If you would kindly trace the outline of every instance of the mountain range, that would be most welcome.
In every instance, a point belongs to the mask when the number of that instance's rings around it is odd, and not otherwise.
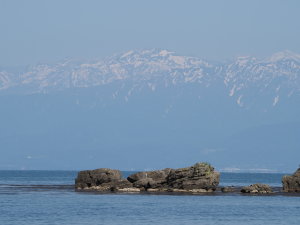
[[[21,69],[7,68],[0,69],[0,97],[1,111],[0,144],[7,155],[7,160],[0,160],[3,168],[15,168],[43,169],[47,168],[76,169],[95,167],[115,166],[125,169],[162,168],[165,162],[171,168],[203,159],[214,163],[219,169],[228,170],[235,168],[285,171],[292,170],[299,163],[300,147],[300,55],[289,51],[283,51],[262,59],[248,56],[222,62],[211,61],[195,57],[183,56],[163,49],[149,49],[145,50],[134,50],[98,60],[63,60],[53,64],[40,64]]]

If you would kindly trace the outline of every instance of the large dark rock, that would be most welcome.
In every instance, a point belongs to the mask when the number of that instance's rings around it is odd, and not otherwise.
[[[168,186],[174,189],[180,189],[189,190],[202,189],[208,191],[214,191],[218,185],[219,183],[219,179],[220,175],[219,173],[214,171],[214,168],[210,165],[206,163],[196,163],[196,164],[190,167],[183,168],[179,169],[171,170],[167,178],[167,182]]]
[[[214,191],[219,183],[219,173],[214,171],[213,167],[206,163],[197,163],[190,167],[183,168],[177,169],[167,169],[154,171],[142,172],[137,173],[132,175],[127,178],[130,182],[132,182],[134,187],[140,188],[144,188],[146,190],[157,191],[178,191],[199,192]]]
[[[293,175],[289,176],[287,175],[282,178],[283,187],[283,191],[288,192],[300,192],[300,168],[298,168],[298,169]]]
[[[261,194],[265,194],[272,193],[273,192],[271,187],[269,185],[265,184],[256,183],[258,184],[253,184],[249,186],[242,187],[241,192],[244,193],[251,193],[255,194],[256,193]]]
[[[110,191],[121,189],[131,188],[132,184],[128,181],[124,179],[122,179],[122,175],[120,171],[119,170],[115,170],[104,168],[101,169],[81,171],[80,171],[75,181],[75,185],[76,189],[93,189],[103,191]]]

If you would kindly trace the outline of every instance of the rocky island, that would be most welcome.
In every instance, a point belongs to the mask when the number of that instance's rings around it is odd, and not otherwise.
[[[218,187],[220,179],[220,173],[215,171],[214,167],[207,163],[201,162],[189,167],[176,169],[167,168],[162,170],[139,172],[130,175],[126,178],[123,178],[121,171],[112,169],[105,168],[90,170],[80,171],[75,181],[75,189],[79,191],[94,191],[106,193],[111,192],[140,193],[188,193],[192,194],[203,193],[223,193],[256,194],[260,195],[269,194],[300,193],[300,168],[291,176],[286,175],[282,177],[283,188],[279,187],[270,187],[270,185],[258,183],[247,186],[238,186]]]
[[[168,169],[143,172],[139,172],[131,175],[126,179],[122,178],[122,173],[118,170],[109,169],[105,168],[93,170],[80,171],[75,181],[75,188],[78,190],[95,190],[105,192],[113,191],[122,192],[175,192],[198,193],[214,192],[219,184],[220,173],[215,171],[211,165],[207,163],[197,163],[190,167],[175,169],[166,168]]]

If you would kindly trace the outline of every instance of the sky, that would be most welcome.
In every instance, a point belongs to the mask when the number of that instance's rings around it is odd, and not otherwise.
[[[300,1],[296,0],[227,0],[221,1],[211,0],[207,1],[193,0],[186,1],[170,0],[153,0],[149,1],[139,0],[111,0],[107,1],[95,0],[25,0],[0,0],[0,67],[7,67],[29,65],[44,62],[53,62],[67,58],[77,58],[81,59],[100,58],[133,49],[160,48],[177,52],[177,54],[201,57],[212,60],[224,60],[243,55],[253,55],[259,57],[264,57],[285,49],[300,53],[300,37]]]

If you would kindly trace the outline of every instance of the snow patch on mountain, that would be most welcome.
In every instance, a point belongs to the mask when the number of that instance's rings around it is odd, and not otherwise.
[[[300,62],[300,54],[297,54],[287,50],[280,52],[278,52],[274,54],[269,58],[268,57],[267,62],[270,62],[275,63],[279,61],[286,60],[291,60],[295,61]]]
[[[278,95],[274,98],[273,105],[273,106],[277,106],[276,105],[279,101],[279,96]]]
[[[0,70],[0,90],[8,89],[9,87],[13,86],[13,75],[8,73],[9,72],[3,71],[1,72]]]

